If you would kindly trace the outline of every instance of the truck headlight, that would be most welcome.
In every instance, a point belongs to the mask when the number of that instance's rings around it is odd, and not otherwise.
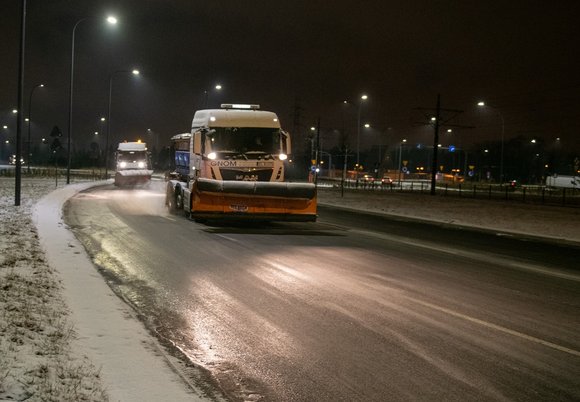
[[[119,166],[122,168],[125,168],[127,165],[127,163],[125,162],[120,162]]]
[[[218,155],[214,152],[212,152],[207,155],[208,159],[213,160],[215,160],[217,156]]]
[[[145,167],[145,163],[143,162],[138,162],[138,168],[142,168],[141,169]]]
[[[283,161],[287,159],[287,155],[283,153],[282,152],[279,156],[279,159]]]

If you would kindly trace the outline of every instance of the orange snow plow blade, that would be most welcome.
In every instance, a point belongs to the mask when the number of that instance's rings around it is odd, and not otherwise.
[[[114,178],[114,185],[119,187],[128,186],[133,186],[146,184],[151,181],[151,177],[153,172],[149,170],[126,170],[122,171],[117,171]]]
[[[309,221],[316,221],[316,188],[312,183],[262,182],[222,181],[207,179],[198,179],[192,193],[192,205],[191,214],[193,218],[210,219],[259,220],[304,222]]]

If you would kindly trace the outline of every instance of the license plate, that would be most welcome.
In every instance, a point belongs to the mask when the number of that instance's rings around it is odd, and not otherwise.
[[[231,204],[230,207],[231,210],[238,212],[247,212],[248,210],[248,206],[239,204]]]

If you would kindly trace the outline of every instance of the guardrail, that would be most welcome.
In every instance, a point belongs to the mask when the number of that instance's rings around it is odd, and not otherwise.
[[[509,184],[467,183],[450,184],[446,183],[437,183],[435,191],[437,195],[453,197],[462,197],[479,199],[513,201],[538,204],[580,207],[580,189],[572,188],[553,188],[541,185],[520,185],[513,187]],[[336,188],[342,188],[347,191],[380,192],[393,192],[404,193],[408,192],[431,193],[431,182],[424,180],[405,180],[400,182],[396,181],[391,184],[387,184],[352,180],[346,180],[318,178],[318,185]]]

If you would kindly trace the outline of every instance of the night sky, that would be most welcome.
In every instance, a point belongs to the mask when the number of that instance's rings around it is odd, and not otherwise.
[[[223,102],[257,103],[279,114],[283,127],[295,135],[301,144],[310,126],[321,120],[323,148],[337,142],[337,130],[346,130],[351,149],[356,146],[356,127],[359,97],[364,93],[370,97],[361,108],[362,123],[369,122],[373,128],[361,131],[361,151],[379,143],[396,146],[403,137],[412,143],[432,143],[432,129],[427,124],[429,113],[414,109],[435,107],[437,94],[441,94],[442,107],[464,111],[451,123],[474,128],[454,128],[450,135],[442,128],[442,145],[453,143],[465,147],[500,138],[501,120],[498,110],[505,119],[505,137],[542,138],[547,144],[559,137],[565,149],[580,150],[580,2],[572,0],[546,1],[527,0],[493,1],[287,1],[138,1],[28,0],[27,38],[24,99],[27,110],[32,87],[43,82],[47,87],[35,89],[32,104],[34,142],[47,135],[55,124],[66,134],[68,126],[68,99],[72,27],[82,16],[95,17],[80,23],[76,31],[74,111],[72,136],[75,149],[86,148],[104,128],[98,118],[107,114],[109,73],[138,68],[142,75],[115,74],[113,82],[111,141],[141,138],[151,141],[146,129],[151,129],[162,146],[174,134],[189,131],[194,111],[204,105],[204,91],[208,91],[207,105],[214,108]],[[1,58],[0,127],[2,139],[14,137],[16,120],[11,110],[17,106],[18,51],[20,35],[20,0],[2,0],[0,19]],[[120,23],[114,28],[104,22],[108,14],[116,15]],[[497,109],[477,108],[476,103],[483,98]],[[224,88],[219,94],[212,88],[219,82]]]

